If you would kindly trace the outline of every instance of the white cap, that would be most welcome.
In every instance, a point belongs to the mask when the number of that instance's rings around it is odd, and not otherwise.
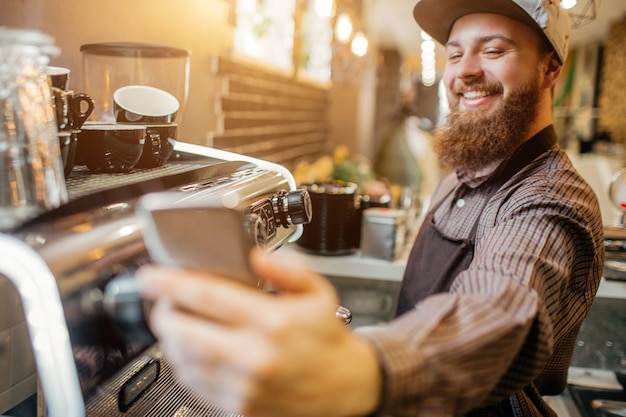
[[[512,18],[540,31],[548,39],[563,64],[567,57],[571,26],[568,14],[559,4],[559,0],[421,0],[415,5],[413,13],[415,19],[421,28],[441,44],[446,44],[454,22],[460,17],[473,13],[493,13],[503,15]]]

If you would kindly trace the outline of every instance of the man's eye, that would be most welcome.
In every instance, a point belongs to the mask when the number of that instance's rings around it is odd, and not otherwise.
[[[487,55],[493,56],[502,54],[502,50],[498,49],[488,49],[483,52]]]

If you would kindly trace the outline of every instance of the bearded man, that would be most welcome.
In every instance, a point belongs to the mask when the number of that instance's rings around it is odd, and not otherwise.
[[[451,111],[437,133],[435,147],[443,163],[453,171],[437,188],[408,259],[395,319],[380,326],[350,330],[335,318],[337,298],[331,284],[298,259],[254,253],[251,261],[258,275],[280,293],[267,295],[215,275],[151,266],[138,271],[144,296],[155,301],[151,325],[182,379],[208,399],[225,408],[250,416],[441,416],[555,416],[542,397],[560,393],[566,386],[567,372],[578,330],[594,299],[600,281],[603,262],[603,228],[596,196],[557,144],[552,113],[552,92],[566,58],[570,27],[567,15],[554,0],[422,0],[414,7],[414,16],[422,28],[446,47],[447,61],[443,78]]]

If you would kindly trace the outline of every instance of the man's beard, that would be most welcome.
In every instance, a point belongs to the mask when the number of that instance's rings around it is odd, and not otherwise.
[[[530,82],[513,91],[494,111],[486,111],[482,108],[474,109],[459,110],[458,105],[452,108],[444,123],[438,130],[434,139],[434,150],[439,155],[441,162],[445,167],[465,171],[476,171],[511,155],[521,143],[529,131],[532,122],[538,114],[540,97],[539,74]],[[501,85],[476,85],[477,90],[492,91],[502,91]]]

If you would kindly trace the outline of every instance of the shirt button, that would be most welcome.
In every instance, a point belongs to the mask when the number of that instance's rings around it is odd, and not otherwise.
[[[465,203],[464,199],[461,198],[456,201],[456,206],[459,208],[463,208],[465,204]]]

